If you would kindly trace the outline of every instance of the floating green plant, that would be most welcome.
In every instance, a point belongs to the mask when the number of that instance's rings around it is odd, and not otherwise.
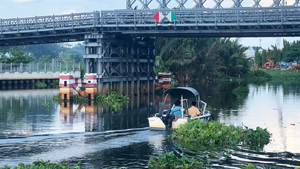
[[[182,125],[169,136],[167,137],[169,141],[173,142],[182,151],[185,157],[192,161],[201,162],[202,165],[209,165],[211,161],[220,160],[225,160],[230,157],[232,148],[243,147],[253,150],[261,151],[265,145],[267,145],[270,141],[271,134],[265,129],[258,127],[254,130],[247,127],[242,127],[230,125],[226,125],[216,121],[204,122],[197,120],[189,121],[183,125]],[[175,159],[169,154],[163,154],[156,157],[152,157],[148,162],[149,168],[159,168],[164,165],[171,166],[176,166],[183,162],[182,161],[183,157]]]
[[[42,104],[48,112],[50,109],[50,103],[48,102],[46,102]]]
[[[63,99],[61,98],[61,94],[59,93],[53,97],[53,101],[59,104],[61,104],[61,103]]]
[[[248,96],[249,92],[249,91],[248,87],[240,86],[236,88],[232,91],[234,95],[235,94],[240,100],[240,98],[244,98]]]
[[[50,161],[46,161],[40,160],[42,161],[36,161],[31,164],[26,165],[23,163],[19,163],[17,167],[13,167],[12,169],[76,169],[80,169],[81,164],[80,162],[75,165],[70,165],[66,163],[51,163]],[[10,167],[6,165],[1,169],[11,169]]]
[[[209,164],[204,164],[203,162],[199,161],[196,160],[192,158],[188,158],[184,156],[181,158],[176,157],[173,152],[167,152],[169,153],[160,154],[159,156],[155,157],[151,157],[148,163],[149,168],[162,169],[169,169],[174,168],[172,169],[178,168],[183,169],[198,168],[202,168],[206,166],[209,166]]]

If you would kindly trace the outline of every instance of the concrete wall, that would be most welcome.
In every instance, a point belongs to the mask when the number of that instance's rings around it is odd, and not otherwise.
[[[33,73],[25,72],[21,73],[19,72],[9,73],[11,72],[6,72],[4,73],[0,73],[0,80],[26,80],[43,79],[59,79],[60,75],[61,72],[31,72]],[[73,71],[75,72],[70,72],[72,73],[74,78],[80,78],[80,71]]]

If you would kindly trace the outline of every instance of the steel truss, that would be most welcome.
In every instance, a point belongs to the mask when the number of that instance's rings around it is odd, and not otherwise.
[[[187,9],[189,8],[188,3],[187,5],[188,0],[137,0],[126,0],[127,6],[126,4],[126,9],[134,9],[134,8],[137,4],[138,1],[142,6],[137,9],[146,10],[152,9],[149,7],[152,6],[158,6],[158,9],[170,9],[174,7],[169,8],[168,6],[171,2],[175,2],[179,5],[175,8],[182,9]],[[203,8],[206,1],[207,0],[193,0],[195,3],[195,8]],[[218,9],[222,9],[222,3],[224,3],[224,0],[214,0],[215,4],[214,8]],[[233,5],[232,8],[241,7],[242,7],[242,4],[243,0],[231,0],[233,1]],[[271,6],[269,7],[275,7],[282,6],[282,0],[273,0],[273,3],[269,5]],[[262,7],[260,4],[261,0],[253,0],[254,3],[252,7]],[[299,4],[299,0],[293,0],[295,1],[293,5],[291,6],[298,6]]]
[[[94,35],[86,35],[84,44],[85,44],[85,54],[84,58],[86,65],[86,73],[97,73],[98,81],[98,88],[101,90],[107,83],[116,82],[124,82],[128,83],[131,82],[135,82],[139,83],[143,81],[148,82],[148,85],[153,83],[155,79],[154,65],[155,63],[155,43],[154,39],[146,38],[133,38],[129,36],[119,36],[111,35],[98,34]]]

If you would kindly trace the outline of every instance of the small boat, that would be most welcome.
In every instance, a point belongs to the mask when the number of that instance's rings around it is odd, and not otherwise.
[[[207,104],[203,101],[200,98],[198,91],[193,88],[189,87],[177,87],[175,88],[171,88],[165,91],[164,93],[165,99],[164,97],[164,102],[162,106],[162,108],[165,104],[168,96],[171,96],[172,100],[176,99],[180,99],[180,105],[181,103],[181,107],[185,108],[180,110],[183,115],[181,115],[181,117],[176,118],[170,109],[163,110],[161,113],[157,113],[152,117],[148,118],[150,130],[164,130],[175,129],[179,128],[180,125],[185,124],[188,120],[189,119],[194,120],[209,121],[212,117],[212,113],[206,110]],[[193,117],[187,115],[186,112],[190,107],[189,105],[192,101],[196,101],[197,105],[197,107],[200,111],[202,115]]]

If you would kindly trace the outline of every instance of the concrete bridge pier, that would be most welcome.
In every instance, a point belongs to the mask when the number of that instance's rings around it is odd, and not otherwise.
[[[141,85],[150,93],[154,92],[153,88],[145,87],[151,83],[154,83],[155,77],[154,69],[155,57],[155,40],[150,38],[143,37],[139,38],[135,38],[130,36],[123,36],[100,34],[92,34],[88,35],[85,35],[85,40],[84,44],[85,48],[85,54],[84,59],[86,67],[86,73],[97,73],[97,87],[98,93],[106,94],[110,90],[116,90],[120,93],[129,95],[133,98],[135,93],[138,101],[140,99]]]

